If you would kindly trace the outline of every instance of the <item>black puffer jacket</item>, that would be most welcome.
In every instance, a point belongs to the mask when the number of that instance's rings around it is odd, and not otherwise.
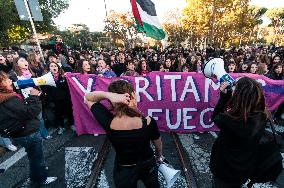
[[[66,80],[64,77],[60,76],[59,77],[57,81],[55,81],[56,85],[56,87],[50,86],[41,86],[41,88],[44,93],[44,98],[45,102],[53,102],[62,101],[66,100],[71,101],[71,98],[68,85]]]
[[[2,71],[6,73],[8,73],[12,70],[13,66],[13,64],[11,63],[7,63],[7,65],[1,64],[0,65],[0,71]]]
[[[26,136],[38,131],[40,123],[39,119],[37,117],[41,111],[42,110],[42,106],[38,96],[29,96],[26,100],[27,104],[20,100],[17,96],[9,94],[4,94],[0,93],[0,130],[6,129],[7,128],[11,130],[18,130],[12,133],[14,134],[8,136],[14,137],[13,138]]]
[[[215,108],[212,119],[217,125],[220,129],[220,134],[214,143],[212,148],[210,164],[210,168],[214,176],[229,182],[235,182],[241,183],[247,180],[253,169],[254,164],[256,157],[256,151],[259,141],[263,135],[267,121],[266,115],[264,113],[260,112],[251,113],[249,116],[246,124],[242,121],[235,120],[230,116],[224,113],[224,109],[226,108],[226,103],[231,96],[222,94],[219,101]]]

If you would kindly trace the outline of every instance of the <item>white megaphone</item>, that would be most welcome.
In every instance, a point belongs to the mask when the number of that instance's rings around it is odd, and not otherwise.
[[[208,62],[204,64],[202,71],[205,77],[212,79],[213,78],[217,78],[217,79],[220,83],[227,82],[229,83],[231,87],[235,84],[235,80],[225,71],[224,66],[224,62],[222,58],[214,58],[208,61]]]
[[[56,87],[56,84],[52,75],[51,72],[48,73],[42,76],[37,78],[33,78],[24,80],[19,80],[13,83],[16,89],[23,89],[31,87],[46,85],[52,86]]]
[[[176,170],[170,167],[165,163],[164,162],[160,164],[158,168],[159,172],[163,175],[166,181],[167,187],[168,188],[172,187],[174,183],[180,175],[181,171],[180,170]]]

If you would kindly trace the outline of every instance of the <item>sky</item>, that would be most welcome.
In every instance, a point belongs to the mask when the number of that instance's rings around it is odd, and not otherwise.
[[[91,31],[102,31],[104,27],[104,23],[103,21],[106,15],[105,9],[104,0],[70,0],[70,4],[68,9],[64,13],[60,14],[58,18],[54,19],[57,26],[62,30],[73,24],[78,24],[80,23],[85,24],[89,27]],[[163,18],[167,11],[177,8],[181,9],[186,6],[186,0],[151,0],[155,3],[156,7],[157,14],[162,22]],[[106,0],[107,10],[124,11],[130,11],[131,9],[130,0]],[[278,7],[284,7],[284,0],[252,0],[251,4],[263,7],[271,8]],[[264,22],[267,23],[269,22],[268,19],[264,18]]]

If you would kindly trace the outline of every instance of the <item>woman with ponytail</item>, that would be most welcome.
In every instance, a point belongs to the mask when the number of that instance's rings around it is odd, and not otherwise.
[[[137,107],[137,103],[135,93],[132,85],[126,81],[122,80],[118,80],[111,83],[108,88],[108,92],[96,91],[86,94],[86,102],[91,111],[96,119],[101,125],[105,131],[116,152],[114,167],[114,181],[117,188],[133,188],[137,187],[137,181],[141,179],[147,188],[156,188],[160,187],[158,179],[158,173],[156,160],[161,161],[163,160],[162,151],[162,144],[160,134],[155,120],[151,117],[144,117]],[[105,99],[108,100],[113,108],[113,111],[111,111],[99,102]],[[156,155],[157,158],[155,159],[153,150],[150,145],[151,141],[155,147]]]

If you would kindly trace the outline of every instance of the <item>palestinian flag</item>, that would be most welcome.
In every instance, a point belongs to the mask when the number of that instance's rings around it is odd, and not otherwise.
[[[153,38],[157,40],[161,40],[164,39],[166,34],[163,30],[162,26],[159,21],[155,8],[155,4],[150,0],[130,0],[131,2],[133,14],[135,18],[138,28],[138,30],[143,32],[149,37]]]

